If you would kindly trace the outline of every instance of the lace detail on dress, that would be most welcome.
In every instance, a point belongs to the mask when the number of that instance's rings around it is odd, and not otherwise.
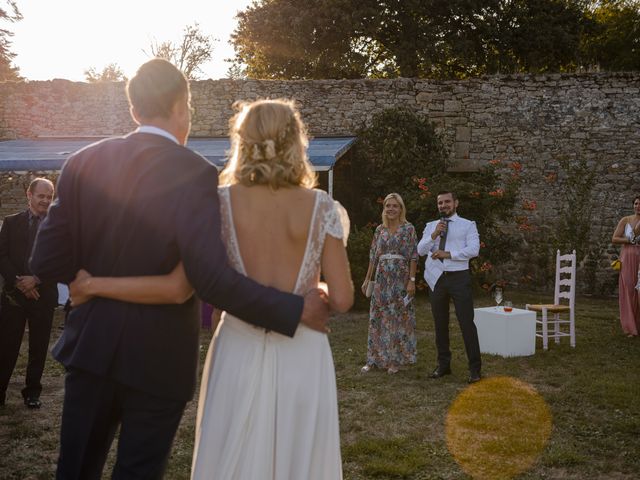
[[[315,201],[310,223],[306,248],[293,293],[302,295],[311,289],[317,287],[320,277],[321,259],[325,238],[327,234],[343,240],[346,246],[349,229],[349,220],[347,212],[338,202],[333,200],[327,193],[321,190],[315,190]],[[241,257],[233,221],[233,215],[230,198],[229,186],[219,187],[221,215],[221,235],[226,246],[230,264],[238,271],[246,275],[246,271]]]
[[[345,247],[347,244],[350,228],[350,221],[346,209],[337,201],[327,198],[332,204],[333,208],[329,207],[327,211],[325,220],[326,232],[328,234],[335,238],[343,240]]]
[[[342,239],[346,243],[349,227],[349,219],[346,211],[339,203],[335,201],[325,192],[321,190],[315,190],[316,198],[314,210],[312,217],[308,241],[303,261],[296,285],[295,293],[302,294],[313,288],[317,287],[320,278],[321,258],[325,239],[327,234]]]
[[[226,247],[230,265],[237,271],[246,275],[246,272],[242,261],[236,236],[233,221],[232,209],[230,199],[230,191],[228,186],[217,187],[220,201],[221,233],[222,239]]]

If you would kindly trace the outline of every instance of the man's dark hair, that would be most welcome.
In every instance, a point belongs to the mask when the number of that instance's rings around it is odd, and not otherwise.
[[[436,197],[442,195],[450,194],[451,195],[453,200],[457,200],[457,196],[454,192],[446,190],[443,190],[438,192]]]
[[[167,60],[156,58],[143,64],[129,81],[127,85],[127,96],[130,104],[139,116],[146,119],[159,117],[168,118],[171,114],[172,109],[177,101],[188,96],[189,92],[188,82],[182,72]]]
[[[40,182],[44,182],[50,184],[53,188],[53,182],[45,178],[42,177],[38,177],[33,179],[30,183],[28,187],[28,191],[29,193],[33,193],[37,186]]]

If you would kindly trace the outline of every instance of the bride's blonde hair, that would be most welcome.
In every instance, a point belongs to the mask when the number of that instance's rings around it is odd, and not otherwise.
[[[274,189],[290,186],[302,186],[313,189],[317,182],[316,176],[312,169],[307,156],[308,139],[305,128],[297,109],[292,101],[282,99],[272,100],[267,99],[250,102],[237,102],[233,106],[239,110],[230,121],[231,153],[230,158],[220,176],[220,184],[225,185],[239,183],[245,185],[267,185]]]

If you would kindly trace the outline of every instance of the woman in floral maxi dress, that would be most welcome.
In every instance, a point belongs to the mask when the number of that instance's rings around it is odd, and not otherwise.
[[[383,201],[382,224],[376,228],[371,247],[369,267],[362,288],[365,293],[370,280],[376,282],[371,297],[367,357],[367,361],[361,372],[368,372],[373,366],[385,369],[391,374],[396,373],[399,366],[416,363],[415,312],[413,298],[415,294],[415,277],[418,257],[417,252],[417,239],[414,226],[406,220],[406,210],[400,194],[390,193]]]

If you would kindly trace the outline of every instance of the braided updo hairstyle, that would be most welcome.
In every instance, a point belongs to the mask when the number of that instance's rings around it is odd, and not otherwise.
[[[317,184],[316,176],[312,169],[307,156],[308,139],[305,128],[297,109],[292,101],[282,99],[272,100],[267,99],[250,102],[237,102],[233,106],[239,110],[230,121],[231,156],[220,177],[220,184],[225,185],[238,183],[249,186],[254,185],[267,185],[274,190],[282,187],[297,186],[312,188]]]

